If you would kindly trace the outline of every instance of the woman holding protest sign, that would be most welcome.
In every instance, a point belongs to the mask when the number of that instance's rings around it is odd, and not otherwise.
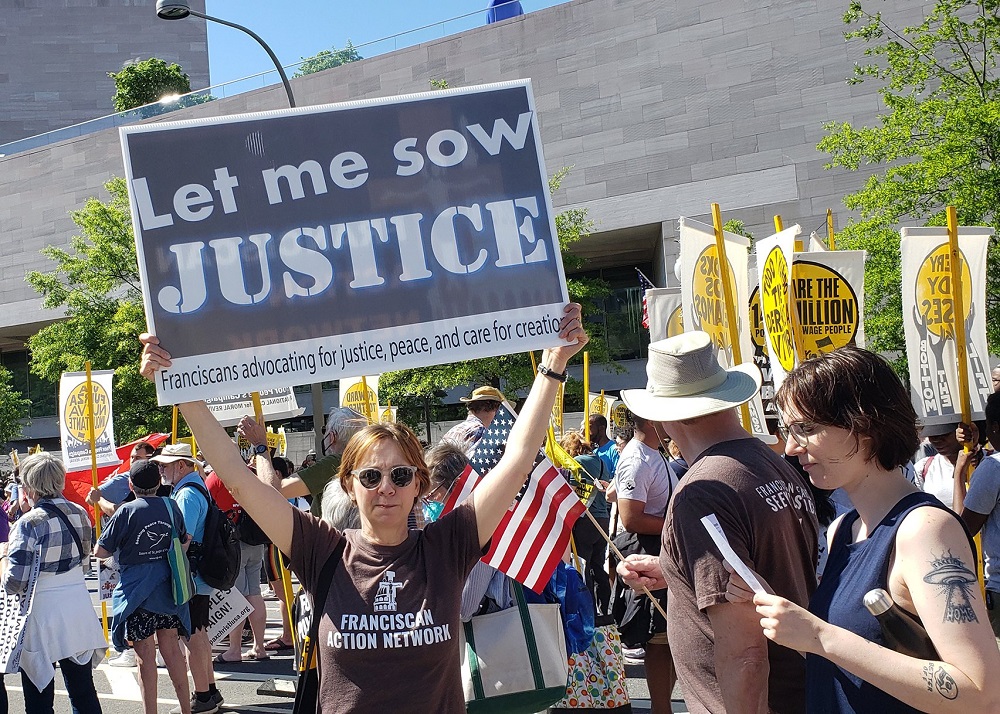
[[[847,347],[805,361],[787,377],[775,398],[787,431],[786,454],[797,456],[813,484],[824,489],[844,488],[855,508],[829,527],[830,552],[823,578],[807,610],[773,594],[752,593],[744,581],[732,572],[727,596],[732,602],[753,599],[766,638],[807,654],[807,710],[814,712],[959,712],[1000,710],[1000,657],[975,576],[975,548],[961,520],[930,495],[918,491],[900,471],[919,444],[915,414],[907,391],[882,357],[859,348]],[[909,617],[922,621],[937,656],[912,657],[889,648],[878,621],[862,604],[866,593],[880,587]]]
[[[579,305],[566,305],[557,333],[562,344],[544,352],[539,372],[507,442],[505,454],[464,503],[423,530],[407,530],[408,513],[429,489],[429,476],[418,439],[408,428],[395,424],[373,424],[361,430],[350,441],[342,457],[339,474],[340,484],[359,508],[362,528],[341,532],[306,513],[298,512],[274,489],[258,480],[243,463],[236,447],[202,402],[182,404],[181,411],[203,450],[228,488],[283,553],[291,555],[292,567],[308,592],[315,593],[324,574],[332,572],[332,584],[324,601],[314,608],[322,615],[319,628],[319,708],[320,712],[391,711],[413,710],[416,692],[422,711],[465,712],[459,656],[459,609],[463,583],[524,482],[545,437],[549,415],[568,360],[587,343]],[[144,335],[142,374],[150,379],[172,362],[155,337]]]

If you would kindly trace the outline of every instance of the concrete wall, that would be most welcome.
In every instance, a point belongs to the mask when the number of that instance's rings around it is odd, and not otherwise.
[[[300,106],[429,90],[431,79],[445,79],[453,86],[531,77],[549,173],[565,165],[574,167],[554,200],[557,208],[586,207],[600,232],[652,224],[669,239],[679,215],[706,218],[711,200],[722,204],[724,219],[740,217],[755,234],[768,235],[775,212],[808,231],[824,224],[826,208],[834,208],[838,223],[846,220],[840,197],[862,185],[863,176],[822,169],[825,158],[814,149],[828,120],[871,122],[880,108],[874,85],[848,86],[845,81],[864,46],[844,42],[841,16],[847,3],[812,0],[578,0],[292,81]],[[32,325],[55,316],[40,310],[40,300],[23,281],[25,271],[47,267],[39,251],[45,244],[65,245],[75,230],[67,215],[89,196],[102,196],[101,183],[123,172],[117,132],[106,131],[0,160],[0,336],[30,331]],[[284,90],[278,85],[169,114],[171,119],[273,109],[285,106]],[[924,4],[918,0],[886,0],[879,8],[896,25],[913,24]],[[652,248],[648,258],[671,277],[674,251],[669,245]],[[614,254],[621,246],[606,245],[606,253]]]
[[[180,65],[190,78],[194,89],[206,87],[209,83],[206,21],[193,19],[173,22],[159,20],[155,14],[155,0],[0,0],[0,144],[61,128],[113,113],[114,82],[106,73],[119,71],[126,60],[155,56]],[[190,7],[204,13],[204,0],[195,0]]]

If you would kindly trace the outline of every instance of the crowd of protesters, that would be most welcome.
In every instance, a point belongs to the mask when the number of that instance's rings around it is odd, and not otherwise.
[[[720,368],[714,345],[705,333],[689,333],[650,345],[647,389],[624,390],[630,426],[611,430],[604,415],[592,414],[587,428],[563,433],[562,446],[580,467],[572,477],[596,492],[573,529],[574,554],[597,622],[615,622],[625,648],[625,662],[644,663],[653,713],[668,712],[678,682],[690,711],[859,712],[998,710],[1000,701],[994,682],[1000,674],[1000,485],[1000,391],[988,399],[984,423],[919,425],[907,392],[884,359],[850,346],[804,362],[789,375],[774,399],[781,419],[771,428],[779,443],[771,448],[743,428],[738,408],[760,390],[760,374],[751,364]],[[246,417],[236,429],[253,451],[246,461],[202,401],[180,405],[204,457],[182,442],[159,449],[139,442],[127,468],[86,497],[108,520],[96,543],[87,511],[62,496],[66,473],[58,459],[44,452],[24,458],[5,504],[2,586],[11,594],[35,587],[20,665],[26,712],[52,712],[56,667],[60,670],[75,712],[101,712],[92,673],[107,647],[83,580],[92,555],[117,560],[121,576],[112,601],[111,641],[119,665],[137,664],[144,712],[156,712],[158,660],[167,670],[182,714],[212,714],[225,703],[213,669],[292,650],[292,624],[280,575],[282,564],[312,593],[331,554],[336,563],[320,626],[320,650],[320,711],[403,710],[416,690],[429,711],[465,711],[457,637],[444,637],[430,646],[372,650],[345,624],[388,597],[394,610],[457,632],[463,620],[513,606],[512,580],[480,559],[543,442],[558,383],[542,371],[533,384],[500,461],[464,504],[441,516],[447,498],[506,397],[495,387],[479,387],[464,399],[470,415],[426,453],[413,433],[400,425],[368,423],[349,409],[334,409],[324,428],[322,457],[311,453],[300,468],[269,452],[265,427]],[[195,573],[195,596],[183,606],[173,600],[168,551],[174,536],[186,547],[203,539],[207,508],[213,503],[241,525],[240,567],[236,587],[253,606],[253,614],[230,631],[227,649],[214,656],[207,636],[210,587]],[[861,599],[876,587],[925,629],[935,654],[921,659],[894,650]],[[567,345],[545,351],[541,363],[557,377],[587,341],[578,306],[570,305],[560,326]],[[756,592],[716,548],[701,519],[712,515],[734,551],[764,589]],[[168,347],[145,335],[142,371],[147,378],[170,364]],[[267,581],[281,605],[281,633],[268,641],[262,583]],[[977,585],[975,533],[982,532],[986,591]]]

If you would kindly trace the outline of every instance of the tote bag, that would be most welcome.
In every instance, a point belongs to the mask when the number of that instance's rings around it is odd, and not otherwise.
[[[588,648],[584,653],[572,655],[569,660],[569,677],[564,698],[554,705],[554,709],[616,710],[631,703],[626,686],[625,667],[619,634],[615,625],[598,627]]]
[[[460,651],[465,699],[468,714],[528,714],[543,710],[565,696],[568,670],[565,638],[559,604],[527,604],[521,586],[514,585],[516,606],[497,612],[476,616],[463,625],[460,637]]]
[[[171,543],[167,555],[171,571],[171,581],[173,600],[176,605],[182,605],[188,602],[196,592],[196,588],[192,575],[189,561],[181,543],[175,522],[173,510],[167,500],[163,498],[171,525]]]

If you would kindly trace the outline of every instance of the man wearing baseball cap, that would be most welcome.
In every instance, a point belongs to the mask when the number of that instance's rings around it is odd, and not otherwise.
[[[158,465],[162,481],[173,486],[172,497],[180,508],[186,528],[195,544],[203,542],[205,525],[209,504],[206,498],[207,490],[198,469],[202,466],[195,458],[189,443],[179,443],[165,446],[161,453],[149,459]],[[199,574],[195,573],[194,577],[197,593],[189,602],[191,625],[191,634],[188,645],[190,653],[189,666],[195,686],[195,693],[191,701],[191,714],[211,714],[217,711],[224,698],[216,686],[212,662],[212,649],[207,633],[209,621],[209,602],[212,588],[206,584]]]
[[[475,389],[469,397],[462,397],[461,401],[467,404],[468,414],[466,420],[453,427],[442,437],[442,441],[447,441],[455,444],[466,451],[470,456],[476,445],[490,425],[505,397],[499,389],[491,386],[482,386]]]
[[[684,698],[692,712],[770,711],[779,714],[792,714],[805,710],[805,660],[796,652],[767,641],[752,603],[728,603],[726,596],[729,574],[701,519],[714,514],[735,553],[773,587],[776,593],[804,607],[815,588],[818,526],[810,487],[788,463],[743,428],[737,408],[754,397],[762,385],[759,369],[751,363],[723,369],[708,333],[690,332],[649,344],[647,389],[624,390],[621,395],[629,410],[643,418],[662,423],[691,466],[674,493],[666,512],[659,563],[646,556],[631,556],[618,569],[627,582],[669,587],[668,636]]]

